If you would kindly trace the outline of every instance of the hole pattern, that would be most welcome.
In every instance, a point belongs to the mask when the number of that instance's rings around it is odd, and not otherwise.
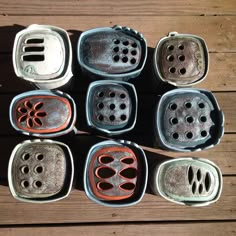
[[[29,129],[34,128],[40,127],[44,124],[43,123],[41,119],[47,116],[47,113],[40,109],[43,107],[43,103],[42,102],[38,102],[35,104],[33,104],[29,101],[25,101],[24,103],[20,105],[17,109],[18,113],[18,122],[22,124],[22,125],[26,124],[26,125]]]

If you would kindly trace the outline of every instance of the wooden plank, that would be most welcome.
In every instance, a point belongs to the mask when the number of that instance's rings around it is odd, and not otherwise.
[[[91,28],[107,26],[111,26],[118,24],[125,26],[128,26],[142,32],[146,39],[149,47],[155,47],[158,40],[169,32],[174,31],[181,33],[189,33],[198,35],[204,38],[211,52],[236,52],[236,42],[235,38],[236,22],[236,16],[156,16],[113,16],[67,16],[65,20],[65,17],[61,16],[0,16],[0,52],[11,52],[15,34],[26,26],[33,23],[56,25],[65,29],[71,33],[71,39],[73,43],[77,41],[81,31],[87,30]]]
[[[205,80],[195,87],[207,89],[213,91],[236,91],[236,53],[210,53],[210,69],[208,75]],[[2,66],[0,82],[0,93],[18,93],[34,88],[24,81],[16,77],[13,69],[12,60],[12,55],[8,54],[0,54],[0,63]],[[157,92],[161,86],[155,85],[156,78],[152,72],[153,68],[152,63],[153,54],[150,51],[148,58],[146,66],[144,70],[139,77],[132,80],[132,81],[136,86],[138,90],[142,93],[146,92],[153,93]],[[69,87],[66,91],[86,92],[88,84],[91,80],[88,76],[82,75],[81,71],[74,70],[74,78],[71,80],[74,81],[74,86]],[[79,67],[75,57],[74,62],[75,68]]]
[[[39,2],[26,0],[21,2],[14,0],[13,1],[1,0],[0,3],[1,14],[8,15],[93,15],[105,15],[109,16],[114,15],[201,15],[199,14],[208,15],[231,15],[236,13],[236,5],[234,0],[217,1],[211,0],[206,1],[202,0],[187,0],[185,1],[181,0],[177,2],[173,0],[163,1],[165,0],[156,1],[152,0],[144,1],[139,0],[135,1],[128,1],[122,0],[118,2],[110,1],[106,0],[102,1],[97,0],[87,1],[83,1],[69,0],[65,1],[61,0],[55,1],[43,0]]]
[[[159,196],[157,196],[150,194],[146,194],[140,203],[134,206],[119,208],[104,207],[92,202],[86,197],[84,192],[76,189],[66,199],[56,202],[48,204],[36,204],[19,202],[11,197],[8,188],[5,186],[0,186],[0,209],[4,214],[0,214],[0,224],[27,224],[60,223],[74,223],[97,222],[116,222],[143,221],[147,222],[158,221],[174,221],[179,220],[183,221],[196,220],[236,220],[236,187],[236,176],[232,177],[225,177],[222,195],[218,202],[206,207],[190,207],[178,205],[167,201]]]
[[[206,236],[210,235],[219,236],[227,236],[236,235],[236,222],[214,222],[208,223],[203,222],[199,223],[162,223],[122,224],[100,225],[87,225],[55,227],[47,227],[43,226],[30,228],[29,227],[5,228],[0,229],[0,236],[35,236],[40,234],[44,235],[57,236],[78,236],[76,235],[85,236],[89,235],[92,236],[112,236],[110,235],[121,236],[125,235],[128,236],[149,236],[147,235],[154,236],[152,235],[161,236],[174,236],[172,235],[179,236],[190,235],[190,231],[192,236]]]

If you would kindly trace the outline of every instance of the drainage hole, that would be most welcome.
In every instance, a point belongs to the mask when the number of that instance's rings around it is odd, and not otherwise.
[[[108,95],[110,95],[110,97],[115,97],[115,92],[112,92]]]
[[[187,132],[186,136],[188,139],[192,139],[193,137],[193,133],[191,132]]]
[[[201,130],[201,135],[202,137],[206,137],[207,135],[207,131],[203,130],[202,132]]]
[[[113,188],[113,185],[111,183],[105,182],[99,182],[97,186],[98,189],[102,191],[105,191]]]
[[[103,115],[99,115],[98,118],[99,121],[103,121],[104,119]]]
[[[25,161],[29,160],[30,156],[30,154],[29,153],[25,153],[22,155],[22,159]]]
[[[115,104],[110,104],[110,109],[113,110],[115,109]]]
[[[25,108],[19,108],[19,111],[22,113],[27,113],[27,109]]]
[[[166,48],[168,48],[168,50],[174,50],[174,46],[172,45],[170,45]]]
[[[113,51],[117,53],[119,51],[119,47],[117,47],[119,46],[115,47],[114,46]]]
[[[204,103],[200,103],[198,104],[199,108],[203,109],[205,106],[205,104]]]
[[[34,61],[44,61],[45,59],[44,55],[26,55],[24,56],[23,57],[23,61],[27,61],[31,62]]]
[[[123,45],[128,46],[129,45],[129,41],[125,40],[127,41],[123,41]]]
[[[36,115],[38,117],[44,117],[48,114],[45,112],[37,112]]]
[[[171,118],[170,121],[170,123],[174,125],[177,124],[178,124],[178,119],[176,118]]]
[[[102,167],[98,169],[97,170],[96,172],[98,177],[103,179],[107,178],[110,178],[116,174],[115,170],[112,169],[108,167]]]
[[[173,60],[174,62],[174,56],[173,55],[169,55],[167,58],[167,60],[172,62]]]
[[[24,174],[28,174],[29,172],[29,167],[28,166],[25,166],[21,167],[21,172]]]
[[[113,40],[114,44],[119,44],[120,42],[120,40],[116,39]]]
[[[122,114],[124,115],[120,115],[122,116],[120,117],[122,121],[125,121],[127,119],[126,115]]]
[[[123,103],[120,105],[120,109],[124,110],[126,108],[126,104]]]
[[[175,67],[171,67],[170,69],[169,67],[169,72],[174,73],[176,72],[176,68]]]
[[[35,181],[33,185],[34,185],[35,188],[41,188],[42,186],[42,182],[40,181]]]
[[[210,175],[207,171],[205,178],[205,186],[207,193],[209,191],[211,184],[211,180]]]
[[[27,39],[26,42],[28,44],[39,44],[44,42],[44,39],[42,38],[30,38],[32,39]]]
[[[184,50],[184,45],[180,44],[182,45],[180,45],[177,47],[181,50]]]
[[[29,186],[29,182],[25,180],[24,179],[21,183],[21,186],[24,188],[28,188]]]
[[[172,110],[176,110],[177,108],[177,104],[175,103],[171,103],[169,106],[170,109]]]
[[[119,55],[115,55],[113,58],[114,62],[118,62],[120,58]]]
[[[39,174],[43,172],[43,167],[42,166],[38,166],[35,168],[35,172]]]
[[[30,117],[27,121],[27,123],[28,127],[32,128],[33,126],[33,122],[31,118]]]
[[[103,109],[104,108],[104,104],[103,103],[99,103],[98,106],[99,109]]]
[[[133,56],[137,55],[137,51],[136,50],[132,50],[131,53]]]
[[[115,116],[113,115],[112,115],[109,117],[110,121],[114,121],[115,120]]]
[[[192,123],[194,121],[193,117],[189,116],[186,118],[186,120],[188,123]]]
[[[134,58],[133,58],[130,60],[131,64],[135,64],[136,63],[136,59]]]
[[[120,93],[120,98],[123,99],[127,96],[123,93],[121,95]]]
[[[200,119],[200,121],[204,123],[204,122],[208,121],[207,120],[206,116],[201,116]]]
[[[132,179],[136,177],[137,175],[137,170],[134,168],[127,168],[125,169],[120,172],[120,175],[125,178]]]
[[[181,61],[184,61],[185,60],[185,56],[183,55],[181,55],[177,58]]]
[[[98,95],[99,97],[103,97],[104,96],[104,92],[99,92]]]
[[[173,133],[172,137],[177,140],[179,138],[179,134],[175,132],[176,133]]]
[[[32,118],[35,114],[35,112],[34,111],[30,111],[29,114]]]
[[[120,185],[120,189],[130,191],[135,189],[135,184],[133,183],[125,183]]]
[[[201,193],[202,195],[203,189],[203,185],[201,184],[200,183],[198,191],[200,195]]]
[[[38,161],[40,161],[44,159],[44,158],[43,154],[37,154],[36,157]]]
[[[128,54],[128,49],[126,48],[122,50],[123,54]]]
[[[42,123],[40,119],[38,118],[34,118],[34,121],[37,126],[42,126]]]
[[[195,194],[196,192],[196,183],[194,182],[192,186],[192,193]]]
[[[186,108],[191,108],[192,106],[191,102],[186,102],[185,105]]]
[[[201,171],[202,170],[198,169],[197,174],[197,180],[200,181],[202,176]]]
[[[127,58],[126,56],[122,58],[122,62],[125,63],[129,62],[128,61],[128,56]]]
[[[112,157],[108,156],[103,156],[99,157],[99,159],[100,163],[105,164],[107,164],[113,162],[114,160]]]
[[[189,184],[191,184],[194,176],[194,173],[192,167],[190,166],[188,170],[188,176]]]
[[[132,158],[126,157],[128,158],[124,158],[120,160],[122,162],[129,165],[133,163],[134,161],[134,159]]]
[[[137,46],[137,45],[134,41],[134,44],[133,42],[131,46],[134,48],[138,47]]]
[[[182,75],[186,73],[186,69],[185,68],[181,68],[180,71],[180,72]]]

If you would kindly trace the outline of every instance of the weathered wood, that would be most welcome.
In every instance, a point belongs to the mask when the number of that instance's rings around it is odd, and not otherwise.
[[[49,24],[61,27],[67,30],[72,34],[71,38],[74,44],[77,40],[81,32],[91,28],[117,25],[128,26],[142,32],[146,39],[149,47],[155,47],[158,40],[169,32],[174,31],[181,33],[189,33],[198,35],[204,38],[211,52],[236,52],[236,42],[235,38],[236,22],[236,16],[205,16],[207,17],[199,16],[113,16],[94,16],[66,16],[66,18],[62,16],[0,16],[0,52],[11,52],[15,34],[26,26],[36,23],[39,24]],[[73,48],[76,52],[76,47]]]
[[[228,236],[235,235],[236,222],[213,222],[209,223],[201,222],[199,223],[152,223],[144,224],[146,223],[132,224],[125,224],[93,225],[95,224],[89,225],[68,226],[60,227],[47,227],[43,226],[31,228],[27,227],[8,228],[4,228],[0,229],[0,236],[26,236],[47,235],[50,231],[50,236],[88,236],[86,235],[95,236],[109,236],[113,235],[118,236],[150,236],[154,235],[159,236],[174,236],[198,236],[206,236],[212,235],[217,236]]]
[[[48,204],[37,204],[23,203],[16,200],[11,197],[8,188],[5,186],[0,186],[0,210],[5,213],[0,215],[0,224],[30,224],[53,223],[95,222],[116,222],[143,221],[147,222],[158,221],[172,221],[179,220],[183,221],[192,220],[236,220],[236,187],[236,177],[224,177],[224,186],[222,195],[218,202],[209,206],[196,208],[178,205],[169,202],[159,196],[151,195],[153,194],[146,194],[140,203],[134,206],[130,207],[116,208],[104,207],[92,202],[86,197],[84,192],[76,189],[69,195],[69,197],[61,201]]]
[[[236,13],[236,5],[234,0],[217,1],[211,0],[206,1],[202,0],[185,0],[187,1],[161,0],[157,1],[153,0],[143,1],[139,0],[135,1],[128,1],[122,0],[117,2],[108,0],[102,1],[97,0],[87,1],[83,1],[69,0],[65,1],[61,0],[54,2],[55,1],[44,0],[39,2],[26,0],[20,2],[15,0],[11,1],[1,0],[0,3],[1,14],[8,15],[90,15],[105,15],[109,16],[114,15],[186,15],[231,15]]]

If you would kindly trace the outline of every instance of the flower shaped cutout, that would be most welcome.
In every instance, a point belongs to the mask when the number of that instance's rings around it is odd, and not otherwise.
[[[30,101],[26,101],[23,103],[23,107],[22,105],[17,108],[19,109],[17,109],[20,114],[19,119],[18,117],[18,122],[22,123],[25,122],[28,128],[33,128],[31,127],[38,126],[38,127],[42,126],[42,123],[41,118],[45,117],[48,114],[42,110],[40,109],[43,107],[43,103],[41,102],[37,102],[36,104],[32,104]]]

